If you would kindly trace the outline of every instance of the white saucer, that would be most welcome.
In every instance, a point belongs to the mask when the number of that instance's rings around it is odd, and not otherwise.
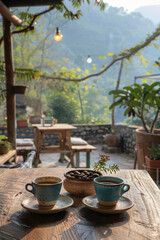
[[[133,203],[127,198],[122,196],[119,200],[115,206],[104,206],[99,204],[96,195],[92,195],[90,196],[84,197],[82,201],[85,206],[90,209],[97,212],[103,213],[107,213],[111,214],[120,213],[125,211],[133,207]]]
[[[74,202],[72,198],[64,195],[59,195],[59,197],[55,205],[51,208],[45,207],[41,207],[38,203],[37,199],[33,196],[28,197],[27,199],[23,200],[21,204],[23,208],[24,208],[31,212],[42,214],[51,214],[59,212],[64,210],[73,205]]]

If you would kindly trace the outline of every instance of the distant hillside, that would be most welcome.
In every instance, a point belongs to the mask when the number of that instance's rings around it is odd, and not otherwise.
[[[151,6],[145,6],[135,9],[134,12],[138,12],[142,14],[142,16],[149,19],[155,24],[160,24],[160,5],[153,5]]]
[[[37,51],[32,51],[30,55],[34,64],[39,70],[39,66],[43,65],[43,71],[50,74],[62,66],[68,69],[74,68],[83,70],[79,73],[83,75],[85,70],[95,73],[101,70],[105,63],[107,66],[113,58],[108,56],[106,59],[97,57],[100,56],[107,55],[107,53],[111,53],[118,54],[126,48],[130,48],[145,40],[148,35],[155,31],[156,26],[154,24],[149,18],[144,18],[142,14],[136,11],[129,14],[126,13],[123,8],[109,7],[105,11],[101,11],[92,4],[81,7],[83,15],[79,20],[73,21],[67,21],[58,16],[54,12],[43,16],[36,26],[37,33],[40,32],[42,33],[30,42],[30,46],[34,50],[34,45],[38,46]],[[159,58],[159,50],[157,50],[159,43],[159,39],[156,43],[156,48],[152,45],[141,51],[144,57],[133,57],[131,62],[126,65],[124,63],[120,87],[121,88],[125,85],[133,83],[135,75],[136,76],[146,75],[146,71],[153,71],[153,73],[159,73],[159,69],[152,67],[153,63]],[[101,95],[104,95],[108,97],[108,101],[112,101],[112,97],[108,96],[108,92],[115,87],[119,70],[119,63],[113,65],[111,69],[101,75],[100,79],[96,78],[92,78],[86,83],[89,84],[94,83],[97,89],[99,89]],[[58,26],[63,36],[62,42],[55,42],[53,38],[54,30]],[[123,109],[117,110],[115,119],[119,122],[122,122],[124,118],[123,113]],[[44,49],[41,41],[44,36],[48,34],[48,30],[52,32],[46,39]],[[88,64],[86,60],[89,54],[93,60],[92,64]],[[153,11],[154,17],[160,9],[160,6],[156,6]],[[145,62],[144,58],[148,61],[148,65],[140,62]],[[62,65],[54,64],[59,61],[62,62]],[[43,52],[43,58],[41,58],[41,52]],[[61,60],[68,59],[68,62]],[[43,60],[46,63],[42,65]],[[15,50],[15,57],[17,53]],[[20,57],[22,55],[20,51]]]

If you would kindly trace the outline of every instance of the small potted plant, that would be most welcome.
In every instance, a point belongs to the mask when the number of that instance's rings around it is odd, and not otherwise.
[[[0,155],[2,155],[8,153],[10,149],[12,149],[11,143],[8,141],[6,136],[2,135],[0,137]]]
[[[28,119],[26,115],[25,114],[23,115],[19,115],[17,119],[17,127],[28,127]]]
[[[147,166],[155,168],[160,168],[160,144],[156,145],[157,144],[152,143],[152,147],[150,149],[149,147],[150,154],[149,156],[145,156],[145,162]]]

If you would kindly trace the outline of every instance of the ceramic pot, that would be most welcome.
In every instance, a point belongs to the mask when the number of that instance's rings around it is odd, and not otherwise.
[[[150,152],[149,148],[151,148],[153,143],[155,144],[159,144],[160,142],[160,130],[155,129],[154,133],[149,133],[145,132],[142,128],[140,129],[136,129],[136,141],[137,155],[138,169],[143,169],[143,164],[145,161],[145,156],[147,156],[151,153]]]
[[[106,143],[108,147],[115,147],[119,144],[120,140],[120,134],[106,134],[104,137],[105,143]]]
[[[15,94],[25,94],[26,86],[15,85],[14,87],[13,85],[13,90]]]
[[[145,156],[145,162],[148,167],[156,168],[160,168],[160,160],[152,160],[147,156]]]
[[[0,155],[7,154],[9,151],[9,147],[1,146],[0,147]]]
[[[33,115],[35,116],[30,116],[30,123],[35,124],[40,124],[41,122],[41,120],[42,116],[40,115]]]
[[[74,171],[70,171],[64,174],[65,178],[65,180],[63,182],[63,186],[66,191],[74,195],[81,196],[83,196],[82,197],[91,195],[95,194],[95,189],[93,180],[94,178],[103,175],[99,172],[96,172],[92,170],[72,170]],[[85,171],[87,171],[91,173],[94,173],[95,175],[96,176],[91,179],[77,179],[73,177],[69,177],[70,173],[75,173],[73,172],[77,171],[81,173]]]
[[[17,120],[17,127],[28,127],[28,120],[26,119],[22,120]]]

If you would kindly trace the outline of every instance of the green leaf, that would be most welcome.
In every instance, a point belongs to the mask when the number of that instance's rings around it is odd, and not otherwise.
[[[114,56],[114,53],[110,53],[112,52],[106,54],[109,56]]]
[[[91,71],[96,71],[98,69],[95,67],[91,69],[93,70]]]

